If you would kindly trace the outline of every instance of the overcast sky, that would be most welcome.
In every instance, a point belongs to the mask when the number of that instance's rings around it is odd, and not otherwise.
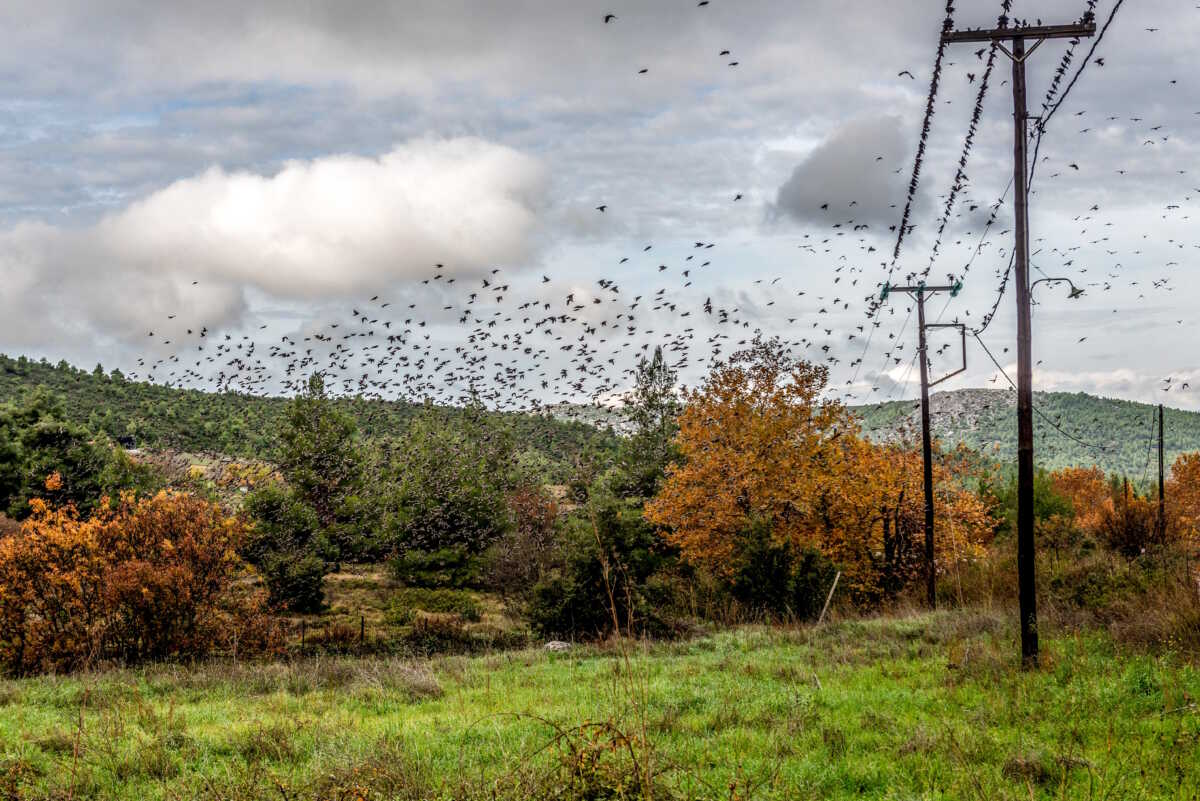
[[[915,331],[905,298],[893,296],[874,327],[864,314],[887,270],[917,144],[944,7],[933,0],[710,0],[508,0],[213,0],[203,3],[44,0],[0,6],[0,73],[0,351],[131,370],[138,358],[170,352],[146,332],[195,319],[215,333],[296,332],[347,315],[349,306],[377,293],[422,305],[432,264],[467,283],[498,267],[531,292],[546,283],[587,293],[601,277],[620,281],[622,295],[652,294],[671,277],[669,295],[696,315],[663,318],[660,329],[697,326],[699,350],[710,327],[698,309],[706,299],[733,308],[755,329],[809,343],[808,356],[831,364],[833,387],[863,401],[913,396]],[[1075,301],[1059,286],[1036,287],[1035,388],[1074,390],[1200,409],[1196,202],[1200,199],[1200,85],[1196,65],[1200,9],[1179,0],[1127,2],[1046,133],[1032,196],[1035,278],[1066,276],[1087,290]],[[1012,177],[1011,67],[998,59],[963,188],[930,278],[963,277],[963,294],[930,302],[930,318],[979,325],[992,306],[1011,245],[1011,208],[1006,201],[985,238],[983,225]],[[968,44],[949,49],[909,236],[895,275],[925,269],[985,64]],[[1067,42],[1049,41],[1029,59],[1031,113],[1036,114]],[[1009,293],[982,339],[1013,375],[1014,298]],[[1086,2],[1016,0],[1014,14],[1056,23],[1077,20]],[[1004,386],[988,356],[971,341],[967,373],[944,386]],[[959,0],[957,27],[993,25],[999,0]],[[679,279],[694,242],[712,243],[707,266]],[[935,374],[961,358],[954,346],[935,359]],[[1114,0],[1098,0],[1098,20],[1106,20]],[[703,374],[693,359],[684,380]]]

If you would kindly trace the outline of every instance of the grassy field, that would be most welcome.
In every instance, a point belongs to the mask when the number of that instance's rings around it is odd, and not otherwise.
[[[625,787],[634,762],[653,765],[658,797],[807,799],[1197,799],[1200,795],[1200,671],[1173,656],[1122,653],[1103,635],[1045,637],[1044,667],[1029,674],[1014,669],[1014,633],[1005,620],[981,613],[948,612],[897,619],[839,623],[819,629],[741,628],[685,643],[635,646],[628,662],[614,646],[549,653],[537,650],[424,660],[312,657],[286,664],[205,664],[8,681],[0,685],[0,798],[532,798],[605,798]]]

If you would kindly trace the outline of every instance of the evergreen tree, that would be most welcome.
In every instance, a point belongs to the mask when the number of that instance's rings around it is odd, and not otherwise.
[[[22,519],[29,515],[31,499],[42,498],[55,505],[73,504],[82,514],[87,514],[99,501],[106,490],[104,474],[113,457],[112,450],[106,443],[95,442],[92,433],[82,426],[66,422],[61,400],[44,391],[36,391],[19,406],[0,411],[0,505],[11,518]]]
[[[289,403],[281,436],[279,467],[287,483],[300,501],[312,509],[321,530],[341,558],[355,558],[363,538],[360,528],[365,505],[361,496],[364,481],[362,460],[354,419],[336,406],[328,395],[321,374],[313,374],[303,392]]]
[[[432,412],[414,422],[402,443],[396,459],[387,470],[393,488],[383,503],[389,542],[393,542],[398,555],[394,564],[398,578],[412,584],[472,584],[478,579],[479,556],[512,526],[507,497],[521,481],[513,439],[505,427],[489,420],[480,408],[474,408],[457,424]]]
[[[626,404],[625,411],[632,429],[628,437],[621,442],[617,462],[618,471],[614,485],[616,492],[627,497],[647,498],[654,495],[667,468],[679,456],[674,441],[678,428],[677,418],[680,408],[675,392],[677,374],[666,362],[660,347],[656,347],[652,359],[640,359],[636,372],[635,386]]]

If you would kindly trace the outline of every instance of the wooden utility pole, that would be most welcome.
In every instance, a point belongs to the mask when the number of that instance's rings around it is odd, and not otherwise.
[[[1159,503],[1157,524],[1159,541],[1165,536],[1165,492],[1164,479],[1165,475],[1164,464],[1164,405],[1159,403],[1158,412],[1158,498]]]
[[[1033,446],[1031,311],[1030,307],[1027,146],[1029,137],[1026,92],[1025,60],[1047,39],[1091,37],[1096,33],[1096,23],[1086,18],[1077,24],[1049,26],[1021,26],[949,32],[943,35],[943,43],[962,43],[997,42],[999,48],[1011,59],[1014,109],[1015,266],[1017,314],[1017,333],[1018,497],[1017,522],[1019,605],[1023,667],[1037,667],[1039,650],[1037,626],[1033,500],[1034,469]],[[1026,52],[1025,40],[1034,40],[1032,47]],[[1011,51],[1004,46],[1003,41],[1011,41]]]
[[[965,327],[963,327],[963,343],[964,363],[963,367],[931,384],[929,380],[925,314],[925,294],[946,291],[955,297],[963,285],[959,282],[951,286],[940,286],[930,287],[923,285],[900,287],[885,285],[881,299],[885,299],[890,292],[899,292],[915,295],[918,308],[918,359],[920,364],[922,437],[924,503],[925,564],[927,589],[927,601],[931,609],[936,607],[936,577],[934,543],[934,509],[929,394],[929,388],[965,370]],[[942,327],[956,326],[960,324],[947,324],[927,327]]]

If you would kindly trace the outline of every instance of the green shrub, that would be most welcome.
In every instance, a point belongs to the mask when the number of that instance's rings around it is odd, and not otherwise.
[[[836,572],[834,564],[817,550],[773,541],[769,528],[764,522],[753,523],[744,535],[745,557],[730,582],[730,594],[741,604],[754,613],[789,619],[815,619],[820,612]]]
[[[294,612],[316,612],[324,605],[323,579],[328,566],[325,556],[329,549],[320,533],[320,525],[315,511],[301,500],[291,489],[279,484],[273,484],[249,494],[242,509],[253,522],[253,528],[241,550],[243,557],[258,568],[269,591],[271,603],[285,607]]]
[[[676,564],[675,552],[666,545],[636,507],[612,502],[582,513],[571,521],[565,543],[566,557],[564,567],[552,571],[534,586],[526,612],[533,630],[542,636],[569,639],[588,639],[606,636],[614,627],[614,612],[619,628],[662,636],[671,630],[670,613],[675,604],[669,572]]]
[[[393,571],[402,582],[424,586],[475,586],[481,581],[480,555],[513,526],[507,496],[518,484],[519,465],[512,438],[504,428],[491,425],[481,411],[476,410],[457,425],[429,413],[415,421],[387,465],[384,478],[391,484],[379,497],[380,515],[387,538],[398,554],[393,563]]]
[[[318,613],[324,606],[324,580],[326,565],[324,560],[313,554],[293,554],[285,552],[273,552],[259,566],[269,593],[269,603],[285,607],[292,612],[303,613]]]
[[[482,609],[471,594],[465,591],[445,588],[435,589],[408,587],[397,591],[393,597],[389,609],[389,619],[402,624],[411,622],[417,611],[445,614],[454,614],[469,622],[477,622],[482,619]]]
[[[411,586],[428,588],[473,586],[479,582],[482,568],[480,558],[459,547],[447,547],[434,551],[426,551],[415,549],[403,551],[392,558],[389,563],[390,573],[399,582]]]

